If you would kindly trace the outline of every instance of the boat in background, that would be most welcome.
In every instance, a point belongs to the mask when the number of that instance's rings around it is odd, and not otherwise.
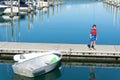
[[[12,1],[13,3],[12,7],[13,6],[12,8],[13,14],[13,15],[17,15],[19,13],[23,14],[28,12],[28,5],[24,2],[26,1],[20,0],[20,13],[18,7],[18,2],[16,1]],[[7,15],[11,13],[11,5],[10,1],[1,1],[0,3],[0,7],[1,11],[0,9],[0,14],[6,14]],[[35,10],[31,7],[33,6],[30,6],[30,11],[31,11]]]
[[[26,2],[21,0],[20,3],[20,12],[28,12],[28,4],[26,4]],[[30,7],[30,11],[33,11],[34,9],[31,5]],[[18,6],[17,5],[17,7],[18,7]]]
[[[10,8],[8,6],[4,5],[4,2],[0,2],[0,15],[2,15],[6,8]]]
[[[3,14],[7,14],[7,15],[11,13],[11,10],[10,1],[1,1],[0,4],[0,8],[4,7],[4,10],[0,13]],[[14,6],[16,2],[17,1],[14,2],[13,0],[13,13],[15,16],[18,12],[18,8],[16,7],[14,7]]]
[[[29,54],[29,57],[27,57],[28,55],[23,54],[21,58],[20,56],[18,60],[17,60],[18,62],[12,65],[12,66],[14,73],[24,76],[29,77],[34,77],[38,75],[44,74],[51,71],[57,67],[59,67],[60,62],[62,58],[62,54],[61,53],[56,51],[57,52],[53,51],[55,52],[49,52],[44,54],[43,52],[42,55],[37,55],[40,53],[36,53],[36,57],[34,53],[34,56],[33,53]],[[15,61],[15,58],[14,59]]]
[[[9,7],[5,9],[3,13],[3,14],[8,15],[11,13],[11,8]],[[13,15],[17,15],[18,13],[18,8],[17,7],[13,7]]]

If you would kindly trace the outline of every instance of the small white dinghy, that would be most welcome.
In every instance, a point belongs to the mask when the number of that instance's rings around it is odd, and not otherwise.
[[[49,51],[51,52],[41,53],[34,53],[22,54],[18,54],[13,57],[13,60],[19,63],[33,58],[44,55],[49,54],[56,53],[60,53],[55,51]]]
[[[61,61],[62,56],[60,52],[56,52],[52,53],[49,52],[47,55],[47,53],[44,55],[37,56],[29,58],[30,59],[26,58],[26,60],[22,61],[24,60],[20,61],[20,60],[16,63],[12,65],[12,66],[14,73],[24,76],[29,77],[33,77],[39,75],[44,74],[48,72],[49,72],[57,67],[59,67],[60,59]]]

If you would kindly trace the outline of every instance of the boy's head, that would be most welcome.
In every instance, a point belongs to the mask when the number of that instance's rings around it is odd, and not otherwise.
[[[92,27],[92,28],[96,28],[96,27],[95,23]]]

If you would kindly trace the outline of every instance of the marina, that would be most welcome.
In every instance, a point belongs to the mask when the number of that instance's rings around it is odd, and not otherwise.
[[[118,0],[53,0],[41,1],[43,0],[38,1],[30,0],[24,2],[26,8],[22,8],[21,4],[21,0],[16,1],[11,4],[11,0],[5,3],[10,6],[6,6],[6,7],[0,4],[0,11],[0,68],[0,80],[81,80],[79,79],[86,80],[120,80],[120,37],[119,38],[120,30],[120,9]],[[98,38],[95,46],[90,50],[90,36],[91,28],[95,24],[98,31]],[[60,64],[58,68],[54,63],[58,62],[56,57],[51,54],[52,57],[48,57],[51,56],[45,54],[51,52],[54,54],[59,52],[63,55],[60,57]],[[11,11],[6,11],[10,14],[3,14],[5,9],[9,9]],[[33,78],[26,77],[25,78],[26,74],[31,74]],[[15,56],[19,56],[19,60],[15,60]],[[24,76],[18,74],[26,72]],[[41,73],[45,73],[46,74],[38,75]],[[18,12],[14,14],[14,10]],[[42,68],[39,66],[44,66]],[[44,72],[48,70],[48,72]]]
[[[0,8],[1,12],[0,15],[8,15],[12,17],[18,15],[32,12],[36,9],[42,9],[46,7],[47,8],[51,6],[62,4],[63,4],[63,1],[57,1],[59,0],[56,1],[52,0],[51,2],[49,1],[43,1],[45,0],[41,1],[43,0],[39,1],[40,0],[34,1],[35,0],[29,1],[31,0],[26,1],[18,0],[19,1],[15,1],[9,0],[11,1],[1,1],[0,4]]]
[[[15,16],[12,18],[11,18],[8,16],[3,15],[1,16],[1,20],[4,27],[1,27],[1,33],[5,33],[2,36],[2,41],[4,42],[0,42],[0,51],[1,56],[5,54],[16,54],[23,53],[42,52],[42,53],[54,50],[58,50],[59,51],[65,56],[75,57],[77,59],[76,57],[84,57],[88,58],[89,57],[93,58],[97,57],[104,58],[115,58],[115,60],[119,60],[120,54],[120,48],[119,43],[120,45],[119,38],[116,36],[111,36],[115,38],[112,38],[108,36],[112,33],[115,35],[119,34],[119,27],[116,26],[119,26],[120,24],[118,23],[119,21],[119,17],[118,15],[119,9],[118,12],[117,12],[113,10],[113,20],[112,25],[116,27],[117,28],[113,27],[108,31],[109,35],[106,35],[105,31],[104,33],[103,31],[104,35],[99,35],[99,38],[97,42],[98,45],[96,45],[96,50],[90,50],[89,47],[89,41],[88,36],[89,34],[89,29],[87,29],[88,32],[84,33],[85,34],[81,33],[82,28],[78,26],[76,26],[76,33],[74,30],[72,36],[75,35],[77,35],[76,36],[72,38],[71,35],[69,35],[65,33],[61,33],[66,31],[66,29],[61,28],[61,26],[65,26],[63,25],[59,26],[56,24],[58,26],[59,30],[57,28],[55,32],[54,29],[55,28],[56,28],[53,23],[55,22],[57,21],[55,21],[51,23],[46,21],[50,19],[50,16],[56,16],[55,13],[56,10],[58,14],[61,15],[60,12],[58,13],[59,10],[61,10],[63,14],[64,13],[62,9],[64,9],[62,7],[66,6],[65,10],[66,9],[73,8],[69,5],[71,4],[70,2],[68,6],[66,2],[65,4],[56,6],[54,6],[47,8],[44,7],[42,10],[38,10],[34,13],[24,14],[26,15]],[[109,9],[107,8],[109,7],[102,2],[96,1],[92,3],[94,4],[92,5],[102,5],[104,8]],[[42,31],[42,29],[46,28],[47,30],[46,24],[47,26],[51,25],[50,31],[48,28],[48,35],[47,33]],[[96,20],[97,17],[95,15],[99,15],[93,10],[97,10],[92,6],[93,11],[92,14],[94,14],[93,18]],[[40,26],[44,25],[41,23],[46,23],[45,26],[41,27],[36,26],[34,25],[39,24]],[[85,6],[84,4],[80,3],[80,8]],[[84,35],[80,41],[79,40],[79,35],[81,36]],[[27,20],[27,25],[26,25],[26,21],[23,23],[24,18],[25,19]],[[100,33],[102,32],[102,28],[101,31],[99,27],[98,28]],[[70,28],[68,31],[69,34],[72,29]],[[67,35],[65,39],[64,36],[61,35],[63,34]],[[70,24],[70,23],[66,21],[66,25]],[[49,35],[50,34],[54,37],[49,37]],[[116,33],[112,31],[115,29],[116,31]],[[74,6],[77,5],[73,3],[73,7]],[[71,24],[75,25],[76,23],[76,22]],[[85,31],[86,27],[82,29]],[[34,30],[35,31],[30,31],[30,29]],[[109,28],[110,27],[106,27],[105,29]],[[65,40],[62,40],[62,36],[63,38]],[[40,19],[40,22],[37,21]],[[107,26],[110,25],[112,24],[108,24]],[[23,34],[23,33],[27,33],[28,34]],[[4,25],[3,23],[4,21],[5,23]],[[98,26],[102,26],[100,25],[98,24]],[[71,25],[65,27],[67,27],[67,28]],[[29,27],[23,27],[26,26],[28,26]],[[31,38],[31,36],[33,37],[35,38]],[[48,2],[49,3],[44,3],[46,4],[50,3]],[[67,19],[69,17],[65,18]],[[93,22],[95,22],[94,19]],[[25,25],[23,25],[21,24],[25,24]],[[72,28],[74,27],[72,26],[71,26]],[[28,30],[28,32],[25,31]],[[38,31],[37,32],[37,33],[34,32]],[[39,29],[40,31],[37,30]],[[35,33],[30,33],[33,32]],[[39,15],[39,19],[38,17]]]
[[[110,5],[112,5],[116,7],[120,7],[120,0],[104,0],[104,2]]]

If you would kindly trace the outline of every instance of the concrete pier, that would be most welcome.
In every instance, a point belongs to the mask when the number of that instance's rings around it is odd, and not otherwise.
[[[80,57],[78,56],[83,57],[106,57],[115,58],[119,58],[120,56],[120,45],[96,45],[96,50],[90,50],[87,44],[58,44],[42,43],[24,43],[8,42],[0,42],[0,54],[8,54],[12,53],[10,54],[19,53],[26,53],[37,52],[35,53],[40,52],[45,52],[53,50],[56,50],[61,51],[64,56],[65,56]]]

